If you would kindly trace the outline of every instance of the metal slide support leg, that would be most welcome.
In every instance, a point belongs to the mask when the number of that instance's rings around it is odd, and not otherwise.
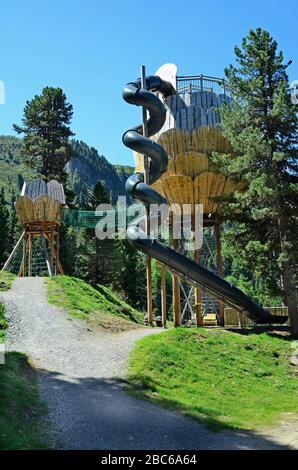
[[[221,249],[221,225],[219,216],[216,213],[215,230],[216,243],[217,263],[217,268],[219,276],[223,277],[223,267]],[[221,301],[219,301],[219,314],[220,322],[221,326],[224,326],[224,303]]]
[[[180,288],[179,279],[177,275],[173,273],[172,275],[172,279],[173,301],[173,308],[174,326],[176,327],[181,325],[180,303]],[[173,248],[176,252],[178,249],[178,240],[173,238],[172,245]]]
[[[161,305],[162,321],[163,327],[166,328],[167,319],[166,316],[166,295],[165,276],[165,269],[162,265],[160,269],[161,281]]]

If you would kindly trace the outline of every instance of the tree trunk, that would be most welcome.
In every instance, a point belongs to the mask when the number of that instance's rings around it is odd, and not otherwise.
[[[290,330],[293,337],[298,338],[298,311],[297,292],[295,284],[294,275],[293,269],[289,260],[287,260],[287,254],[284,249],[284,246],[287,239],[287,231],[286,229],[287,225],[287,221],[285,216],[281,214],[278,219],[279,230],[280,234],[281,246],[282,253],[286,259],[281,262],[281,268],[282,276],[287,302],[290,324]]]

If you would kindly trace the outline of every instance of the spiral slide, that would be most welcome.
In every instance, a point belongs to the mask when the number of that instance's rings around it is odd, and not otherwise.
[[[130,243],[137,249],[154,258],[171,270],[195,285],[203,289],[217,299],[245,314],[253,321],[258,324],[273,324],[284,323],[288,320],[286,316],[273,316],[240,290],[212,272],[192,260],[146,235],[141,228],[144,224],[144,216],[132,221],[127,230],[127,236]],[[150,159],[149,185],[144,184],[144,173],[136,173],[129,177],[126,183],[126,190],[134,199],[139,200],[146,206],[153,204],[163,204],[167,202],[161,195],[150,187],[167,169],[168,157],[163,147],[143,135],[143,127],[141,125],[125,132],[122,139],[125,146],[141,154],[147,155]],[[147,128],[149,137],[157,133],[163,126],[166,116],[166,111],[162,101],[153,93],[157,91],[166,97],[176,93],[171,83],[167,82],[156,76],[148,76],[146,80],[146,89],[142,89],[140,79],[127,84],[123,91],[123,98],[127,103],[143,107],[149,112],[149,116]]]

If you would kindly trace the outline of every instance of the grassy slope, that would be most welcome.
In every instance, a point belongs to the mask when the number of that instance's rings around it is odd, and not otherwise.
[[[8,327],[7,322],[5,318],[5,311],[3,303],[0,300],[0,343],[3,342],[4,342],[5,336],[5,329]]]
[[[0,449],[38,449],[46,447],[46,439],[47,431],[45,428],[45,424],[41,424],[46,414],[46,408],[40,401],[38,396],[36,380],[36,372],[29,363],[27,357],[17,352],[8,352],[5,357],[5,365],[0,365]]]
[[[13,281],[15,277],[14,275],[8,272],[5,272],[1,271],[0,274],[0,292],[9,290]],[[7,322],[5,318],[5,313],[4,306],[0,301],[0,342],[3,342],[5,337],[5,330],[7,327]]]
[[[103,286],[99,286],[95,289],[85,282],[76,278],[65,276],[60,276],[47,279],[48,291],[48,298],[49,302],[58,306],[66,309],[70,315],[87,321],[94,325],[100,326],[114,332],[136,328],[138,324],[142,324],[143,320],[142,314],[121,300],[109,289]]]
[[[2,271],[0,273],[0,291],[6,291],[10,289],[12,283],[16,276],[10,272]]]
[[[46,448],[45,444],[47,433],[43,419],[46,414],[46,410],[38,397],[36,378],[36,373],[30,364],[26,356],[17,352],[10,352],[5,354],[5,365],[0,364],[0,449],[29,449]],[[5,316],[4,306],[0,301],[0,343],[5,341],[5,330],[8,326]],[[9,273],[0,273],[0,290],[7,290],[15,276],[9,276]]]
[[[132,392],[160,403],[183,411],[214,429],[222,427],[253,429],[271,424],[278,419],[281,413],[298,412],[298,370],[290,365],[291,345],[285,338],[271,336],[265,333],[259,335],[253,334],[245,336],[230,332],[201,330],[177,329],[165,333],[144,338],[138,342],[130,358],[128,376],[129,388]]]

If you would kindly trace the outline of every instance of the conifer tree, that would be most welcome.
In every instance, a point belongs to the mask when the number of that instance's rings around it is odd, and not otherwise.
[[[229,232],[229,243],[244,260],[245,266],[265,280],[270,277],[270,288],[273,295],[281,293],[288,308],[292,334],[298,337],[297,282],[295,275],[297,264],[297,215],[296,206],[298,198],[297,183],[298,129],[297,106],[292,103],[286,69],[290,63],[285,64],[282,53],[278,51],[277,43],[268,32],[258,28],[243,39],[242,46],[235,48],[237,66],[230,65],[225,71],[228,82],[234,98],[231,109],[226,105],[221,111],[221,124],[224,133],[232,145],[234,152],[228,155],[214,155],[212,159],[215,166],[226,175],[232,175],[243,180],[245,186],[243,192],[237,192],[225,203],[226,218],[234,223],[233,230]]]
[[[89,282],[94,286],[97,284],[112,285],[115,271],[115,264],[117,257],[115,250],[114,241],[109,239],[100,240],[96,237],[95,230],[92,228],[81,229],[77,244],[78,255],[77,262],[77,270],[76,274]],[[98,182],[94,187],[89,196],[89,199],[86,205],[86,210],[95,211],[99,204],[106,204],[110,203],[108,196],[102,183]]]
[[[71,104],[67,102],[66,96],[61,88],[45,87],[42,91],[41,95],[36,95],[31,101],[27,101],[24,110],[24,116],[22,120],[23,125],[21,126],[14,124],[14,129],[17,133],[24,134],[22,150],[22,154],[28,166],[34,169],[43,176],[45,180],[56,179],[65,184],[66,179],[65,166],[71,157],[73,149],[68,139],[74,135],[70,128],[70,124],[73,113],[73,109]]]

